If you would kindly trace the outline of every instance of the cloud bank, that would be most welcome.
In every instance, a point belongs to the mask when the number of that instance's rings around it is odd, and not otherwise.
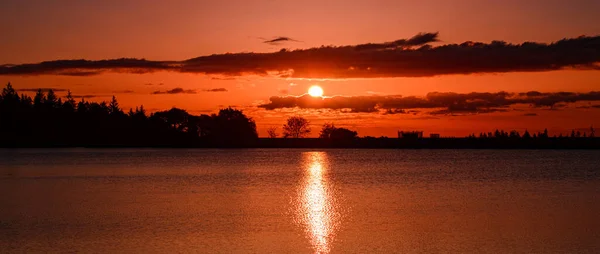
[[[526,42],[521,44],[513,44],[502,41],[494,41],[487,43],[469,41],[459,44],[447,44],[433,47],[429,43],[438,41],[438,33],[422,33],[408,39],[402,39],[391,42],[340,46],[328,46],[290,51],[286,50],[270,53],[232,53],[203,56],[182,61],[155,61],[127,58],[95,61],[87,60],[60,60],[29,64],[0,66],[0,75],[38,75],[42,74],[86,76],[109,72],[144,73],[159,71],[168,71],[230,76],[238,76],[248,74],[268,76],[303,78],[360,78],[383,77],[421,77],[455,74],[518,72],[546,71],[568,69],[600,70],[600,36],[571,38],[549,43]],[[286,40],[287,36],[272,40]]]
[[[583,101],[600,101],[600,92],[595,91],[586,93],[560,92],[552,93],[544,93],[533,91],[525,93],[510,93],[506,92],[486,93],[445,93],[435,92],[429,93],[424,97],[403,97],[399,95],[389,96],[374,95],[370,96],[354,96],[314,97],[307,95],[297,96],[274,96],[270,98],[270,102],[258,106],[270,110],[289,108],[314,109],[331,109],[354,113],[408,114],[414,112],[409,109],[438,109],[429,113],[434,114],[475,113],[486,113],[506,111],[509,106],[517,104],[528,104],[534,107],[548,107],[552,108],[562,103],[571,103]]]

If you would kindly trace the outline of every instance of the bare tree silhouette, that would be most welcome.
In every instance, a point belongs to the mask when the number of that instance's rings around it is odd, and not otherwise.
[[[302,138],[307,136],[311,131],[309,124],[310,124],[309,121],[302,117],[298,116],[294,116],[289,118],[288,117],[286,124],[284,124],[283,129],[283,137],[286,138]]]
[[[276,138],[278,137],[277,128],[278,127],[271,127],[267,129],[267,133],[270,139],[271,138]]]

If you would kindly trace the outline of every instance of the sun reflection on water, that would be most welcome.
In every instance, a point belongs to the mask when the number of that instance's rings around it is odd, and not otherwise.
[[[329,252],[330,246],[330,242],[333,236],[335,214],[334,216],[333,205],[331,194],[328,191],[328,183],[325,175],[327,168],[326,169],[327,156],[325,152],[308,152],[304,154],[304,159],[306,170],[306,175],[302,190],[301,197],[302,201],[301,208],[298,212],[301,217],[309,238],[316,252],[321,253],[325,253]]]

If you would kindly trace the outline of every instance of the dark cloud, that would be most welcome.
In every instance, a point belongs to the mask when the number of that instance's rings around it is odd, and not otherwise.
[[[212,89],[207,89],[201,90],[204,92],[225,92],[229,91],[225,88],[214,88]]]
[[[143,85],[150,86],[155,86],[153,85],[161,86],[165,84],[163,83],[146,83]]]
[[[591,109],[600,109],[600,105],[584,105],[586,106],[580,106],[576,108]]]
[[[386,109],[384,112],[384,114],[409,114],[409,112],[407,110],[403,109]]]
[[[430,112],[429,113],[429,114],[436,115],[455,115],[476,114],[492,113],[497,112],[505,112],[509,111],[507,109],[497,108],[486,108],[464,107],[448,107],[447,109],[437,110]]]
[[[46,93],[50,90],[54,91],[55,92],[62,92],[67,91],[67,89],[57,88],[24,88],[22,89],[16,89],[16,91],[25,92],[36,92],[39,90],[41,90]]]
[[[126,93],[124,94],[129,93],[135,93],[135,91],[131,90],[116,90],[118,91],[113,91],[113,93]]]
[[[275,38],[263,41],[263,43],[269,44],[272,45],[280,45],[281,43],[288,42],[301,42],[299,41],[291,38],[289,37],[282,36],[278,37],[275,37]]]
[[[438,33],[423,33],[408,39],[402,39],[391,42],[341,46],[324,46],[315,48],[267,53],[232,53],[203,56],[183,61],[152,61],[141,59],[120,59],[93,61],[85,60],[63,60],[43,62],[36,64],[6,65],[0,66],[0,75],[33,75],[46,74],[69,75],[93,75],[108,71],[134,73],[143,73],[157,71],[171,71],[228,76],[237,76],[245,74],[274,75],[281,77],[312,78],[358,78],[381,77],[417,77],[456,74],[517,72],[549,71],[563,69],[577,69],[600,70],[600,36],[565,39],[552,43],[527,42],[520,44],[513,44],[502,41],[494,41],[486,43],[468,41],[460,44],[451,44],[432,46],[428,43],[438,41]],[[286,36],[269,40],[274,42],[290,40]]]
[[[425,44],[438,41],[438,33],[420,33],[409,39],[402,39],[391,42],[380,43],[376,43],[360,44],[353,47],[357,50],[385,50],[406,49],[415,46],[421,46]]]
[[[536,113],[526,113],[522,115],[524,116],[528,116],[533,117],[534,116],[538,116],[538,114]]]
[[[437,32],[435,33],[420,33],[407,40],[405,44],[407,46],[418,46],[429,43],[439,41],[438,38],[439,33]]]
[[[150,61],[143,59],[120,58],[122,59],[98,60],[61,60],[47,61],[35,64],[7,65],[0,66],[0,75],[34,75],[49,74],[73,76],[85,76],[96,75],[106,71],[133,73],[146,73],[161,70],[175,70],[177,63],[169,61]]]
[[[163,91],[155,91],[150,94],[196,94],[197,92],[197,90],[191,89],[187,89],[179,88],[180,87],[169,90]],[[200,90],[203,92],[225,92],[229,91],[225,88],[214,88],[212,89],[208,89]]]
[[[530,103],[537,107],[541,107],[546,106],[552,108],[557,108],[564,107],[567,105],[564,103],[573,103],[579,101],[596,101],[600,100],[600,92],[579,93],[569,92],[565,92],[543,93],[533,91],[535,92],[522,93],[518,95],[525,96],[524,103]]]
[[[155,91],[150,94],[195,94],[197,93],[196,90],[188,90],[181,88],[178,87],[170,90],[162,91]]]
[[[265,75],[274,73],[281,77],[316,78],[357,78],[380,77],[412,77],[440,75],[524,71],[546,71],[566,68],[589,69],[600,69],[597,63],[600,59],[600,36],[561,40],[551,44],[532,43],[512,44],[496,41],[487,44],[470,42],[431,47],[380,49],[366,49],[358,50],[356,46],[324,47],[273,53],[247,53],[216,55],[196,58],[185,61],[181,68],[182,72],[197,72],[213,74],[239,75],[246,73]]]
[[[436,92],[428,93],[425,97],[383,96],[378,95],[366,96],[355,96],[313,97],[308,95],[298,96],[274,96],[270,98],[270,102],[259,106],[268,110],[287,108],[320,109],[330,109],[356,113],[360,112],[367,113],[399,114],[415,112],[408,109],[437,109],[430,114],[461,114],[505,112],[509,106],[517,104],[526,104],[536,107],[548,107],[552,109],[567,103],[582,101],[600,101],[600,92],[576,93],[568,92],[542,93],[534,91],[526,93],[509,93],[505,92],[487,93],[442,93]]]

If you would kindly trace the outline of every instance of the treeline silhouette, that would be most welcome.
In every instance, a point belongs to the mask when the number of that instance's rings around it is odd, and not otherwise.
[[[600,149],[600,139],[595,137],[595,129],[590,127],[589,133],[573,130],[569,136],[550,136],[547,130],[531,134],[527,130],[522,134],[514,130],[507,132],[503,130],[497,130],[493,132],[482,133],[478,135],[472,134],[466,137],[440,137],[436,135],[428,138],[424,138],[421,131],[399,131],[399,138],[391,138],[383,136],[377,138],[369,136],[360,138],[355,131],[336,127],[331,123],[326,123],[322,127],[319,138],[279,139],[260,139],[260,147],[311,148],[388,148],[459,149]],[[284,137],[289,135],[290,125],[298,130],[303,129],[306,136],[310,131],[299,127],[299,123],[308,126],[308,122],[290,118],[284,127]],[[270,129],[268,134],[272,137],[276,137],[275,129]],[[297,136],[298,131],[290,133]]]
[[[507,132],[503,130],[496,130],[495,132],[481,133],[477,136],[474,133],[468,136],[468,138],[496,138],[527,139],[534,138],[532,139],[540,138],[538,139],[550,138],[547,128],[543,130],[545,131],[531,134],[527,130],[521,135],[518,131],[514,130]],[[562,134],[552,136],[552,138],[595,138],[595,130],[592,125],[589,130],[589,135],[586,131],[582,133],[579,129],[578,131],[572,130],[570,135],[566,136]]]
[[[149,114],[140,106],[126,112],[122,110],[115,96],[108,102],[76,101],[70,91],[61,99],[51,90],[46,91],[39,89],[33,98],[24,94],[19,95],[10,83],[2,91],[0,98],[0,147],[249,147],[282,148],[324,148],[328,147],[349,148],[591,148],[600,149],[600,139],[595,137],[595,131],[591,127],[589,132],[572,131],[571,135],[567,136],[550,137],[547,130],[536,133],[496,130],[495,132],[472,134],[464,138],[424,138],[420,135],[406,135],[402,138],[375,137],[358,137],[358,132],[343,128],[338,128],[332,122],[323,125],[318,138],[306,138],[311,132],[309,121],[299,116],[290,117],[283,126],[281,139],[275,127],[268,129],[269,138],[258,138],[255,121],[241,111],[230,107],[211,115],[193,115],[182,109],[174,108]]]
[[[125,113],[114,96],[110,102],[90,102],[83,99],[77,102],[69,91],[64,101],[51,90],[45,92],[40,89],[33,98],[24,94],[18,95],[10,83],[2,91],[0,98],[0,144],[5,147],[56,146],[179,146],[202,147],[243,147],[255,145],[258,137],[255,122],[240,111],[232,108],[221,109],[218,114],[194,116],[184,110],[176,108],[148,115],[142,105]]]

